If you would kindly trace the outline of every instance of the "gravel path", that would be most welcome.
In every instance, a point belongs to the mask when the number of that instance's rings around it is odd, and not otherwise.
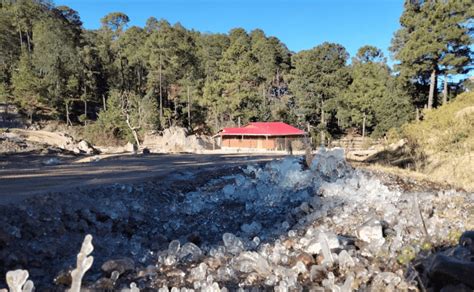
[[[129,155],[88,163],[73,163],[70,157],[64,157],[22,154],[0,155],[0,205],[17,202],[32,195],[50,192],[69,191],[79,188],[90,188],[117,183],[127,183],[144,181],[151,178],[190,173],[206,169],[218,168],[224,166],[235,166],[268,161],[278,156],[271,155],[251,154],[208,154],[204,155],[192,154],[141,155],[135,156]],[[61,161],[61,164],[48,166],[43,164],[49,159],[56,157]]]

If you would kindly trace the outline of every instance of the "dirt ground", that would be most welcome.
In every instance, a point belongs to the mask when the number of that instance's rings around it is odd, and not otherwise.
[[[236,166],[267,161],[279,156],[272,155],[250,154],[208,154],[204,155],[194,154],[129,155],[118,156],[90,163],[74,163],[74,156],[41,155],[32,153],[17,153],[19,154],[0,155],[0,205],[17,202],[32,195],[51,192],[62,192],[73,191],[78,188],[91,188],[103,185],[109,185],[117,183],[126,183],[137,182],[152,179],[164,179],[168,176],[185,176],[204,169],[220,168],[224,166]],[[58,158],[61,163],[57,165],[44,165],[44,162],[51,158]]]

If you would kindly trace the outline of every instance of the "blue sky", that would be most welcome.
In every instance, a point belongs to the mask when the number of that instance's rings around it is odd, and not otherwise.
[[[122,12],[128,15],[131,20],[130,25],[143,26],[149,16],[153,16],[159,19],[164,18],[172,23],[179,22],[189,29],[193,29],[203,32],[228,32],[231,28],[242,27],[249,31],[256,28],[262,28],[267,35],[276,36],[286,44],[291,51],[298,51],[311,48],[325,41],[341,43],[353,57],[359,47],[367,44],[374,45],[384,50],[387,55],[393,33],[399,28],[398,20],[402,12],[403,6],[403,0],[127,0],[56,0],[55,5],[66,5],[78,11],[86,28],[98,28],[100,24],[100,18],[111,12]]]

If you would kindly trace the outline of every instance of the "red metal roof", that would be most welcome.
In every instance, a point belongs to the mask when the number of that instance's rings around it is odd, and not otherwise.
[[[221,136],[230,136],[234,135],[251,136],[301,136],[307,134],[301,130],[282,122],[253,122],[248,125],[244,127],[236,128],[224,128],[220,133]]]

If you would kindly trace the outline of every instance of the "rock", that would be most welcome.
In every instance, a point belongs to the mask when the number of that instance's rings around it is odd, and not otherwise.
[[[296,257],[296,262],[300,261],[301,262],[307,266],[312,265],[315,263],[314,258],[309,254],[305,252],[300,252]]]
[[[93,288],[98,290],[101,291],[110,291],[114,290],[114,286],[115,284],[113,280],[112,279],[103,277],[98,280],[93,284]]]
[[[121,258],[119,259],[115,259],[106,261],[101,267],[102,271],[108,274],[110,274],[114,271],[118,271],[121,275],[122,274],[126,272],[133,271],[135,268],[135,264],[133,260],[129,258]]]
[[[151,153],[149,149],[145,147],[144,149],[143,147],[142,154],[145,155],[149,155]]]
[[[70,286],[72,282],[72,280],[71,273],[72,269],[64,269],[66,270],[61,270],[54,279],[54,283],[57,285]]]
[[[451,257],[446,256],[441,254],[437,254],[434,258],[428,272],[430,277],[435,283],[447,285],[448,284],[455,284],[462,283],[474,289],[474,278],[471,276],[474,275],[474,262],[469,261],[464,261]]]
[[[382,223],[378,220],[374,219],[370,219],[362,225],[361,226],[357,228],[356,234],[359,239],[368,243],[371,243],[375,241],[379,241],[383,240],[383,232]]]
[[[77,146],[76,146],[79,151],[85,153],[89,155],[95,153],[96,151],[87,141],[83,140],[81,140],[78,144],[77,142]]]
[[[136,149],[137,149],[135,145],[136,144],[133,144],[129,142],[124,146],[125,151],[128,152],[132,153],[136,153]]]
[[[467,231],[462,234],[459,240],[459,245],[468,249],[469,251],[470,249],[471,254],[474,254],[474,230],[472,231]]]
[[[147,277],[150,276],[150,277],[155,276],[158,274],[158,268],[153,265],[150,265],[143,269],[141,269],[139,270],[136,277],[139,278]]]

